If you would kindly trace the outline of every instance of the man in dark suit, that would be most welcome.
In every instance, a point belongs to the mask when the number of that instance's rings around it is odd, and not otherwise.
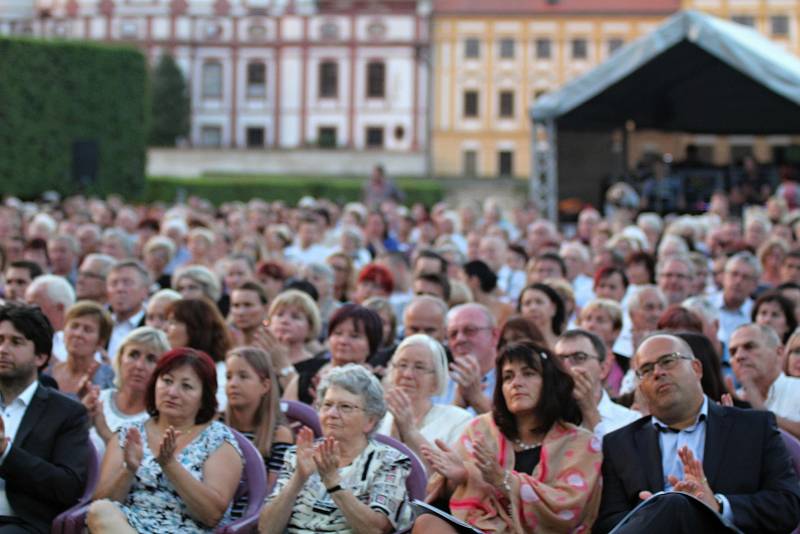
[[[608,533],[625,518],[617,532],[677,533],[682,532],[732,532],[737,528],[747,533],[789,533],[800,523],[800,486],[777,428],[775,418],[772,413],[719,406],[705,396],[701,387],[702,366],[684,340],[670,335],[654,335],[643,342],[634,356],[633,364],[640,382],[639,388],[652,414],[605,436],[603,446],[603,491],[600,510],[593,532]],[[630,516],[625,516],[643,501],[647,502]],[[651,500],[653,493],[668,492]]]
[[[77,502],[86,485],[89,456],[88,415],[82,404],[38,383],[37,370],[49,360],[53,336],[52,327],[39,308],[25,305],[9,304],[0,308],[0,534],[47,533],[54,517]]]

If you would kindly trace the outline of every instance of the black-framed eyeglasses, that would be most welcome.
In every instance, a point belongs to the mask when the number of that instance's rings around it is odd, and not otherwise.
[[[662,355],[653,362],[649,362],[641,365],[635,371],[636,375],[640,380],[648,378],[652,376],[657,366],[666,371],[674,369],[679,360],[694,360],[694,356],[685,355],[678,352],[674,352],[668,354]]]
[[[559,360],[565,363],[567,362],[572,365],[580,365],[586,362],[591,359],[595,359],[599,360],[599,357],[582,351],[575,351],[577,352],[566,354],[559,354],[555,355],[559,358]]]

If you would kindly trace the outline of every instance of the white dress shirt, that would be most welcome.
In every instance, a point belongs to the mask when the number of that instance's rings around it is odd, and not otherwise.
[[[114,324],[108,345],[108,357],[112,362],[116,357],[117,351],[123,340],[131,331],[138,327],[139,324],[145,316],[144,306],[141,310],[126,320],[118,322],[114,315]]]
[[[38,380],[34,380],[23,392],[8,405],[0,398],[0,408],[5,430],[5,436],[9,441],[0,459],[0,466],[4,462],[10,451],[22,420],[39,384]],[[14,516],[16,515],[12,509],[5,490],[6,481],[0,477],[0,515],[5,516]]]
[[[603,389],[601,399],[597,407],[601,418],[600,423],[595,427],[594,432],[595,436],[602,438],[604,435],[623,427],[642,417],[640,413],[613,402],[607,392]]]
[[[791,421],[800,422],[800,378],[788,377],[782,372],[770,387],[765,403],[765,407],[777,416],[787,419]]]

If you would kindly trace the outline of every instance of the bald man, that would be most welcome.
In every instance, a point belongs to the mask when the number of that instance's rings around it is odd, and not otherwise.
[[[605,436],[603,443],[603,491],[599,515],[592,532],[606,533],[617,527],[616,533],[658,533],[738,532],[778,533],[792,531],[800,521],[800,486],[772,413],[721,406],[705,397],[701,386],[702,366],[686,342],[672,335],[657,334],[644,340],[634,355],[632,364],[639,380],[639,388],[652,414]],[[644,500],[644,505],[628,516]]]

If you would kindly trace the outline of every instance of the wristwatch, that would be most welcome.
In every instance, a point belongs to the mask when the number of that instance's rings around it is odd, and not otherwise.
[[[723,510],[723,501],[720,495],[715,493],[714,498],[718,505],[718,513],[722,514]]]
[[[286,377],[291,376],[291,375],[296,373],[296,371],[293,365],[289,365],[285,367],[284,367],[279,370],[279,375],[282,377]]]

